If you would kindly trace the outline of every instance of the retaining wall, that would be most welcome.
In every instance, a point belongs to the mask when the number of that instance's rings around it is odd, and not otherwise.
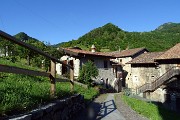
[[[56,101],[49,104],[45,106],[43,106],[38,109],[36,109],[28,113],[21,115],[14,116],[4,119],[7,120],[68,120],[70,119],[78,113],[81,109],[85,107],[84,98],[82,95],[78,94],[62,100],[56,100]]]

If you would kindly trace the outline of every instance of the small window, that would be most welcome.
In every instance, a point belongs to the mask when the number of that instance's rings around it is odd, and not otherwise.
[[[119,62],[122,63],[122,59],[119,59]]]
[[[108,68],[108,61],[105,60],[104,63],[104,68]]]

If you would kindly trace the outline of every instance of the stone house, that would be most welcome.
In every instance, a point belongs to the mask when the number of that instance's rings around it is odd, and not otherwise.
[[[99,71],[99,74],[96,79],[93,79],[98,83],[100,83],[102,79],[103,79],[105,83],[112,86],[112,88],[115,81],[115,78],[119,77],[117,76],[118,72],[122,71],[119,66],[115,71],[114,67],[114,63],[109,60],[115,57],[112,57],[114,56],[108,54],[104,52],[96,52],[95,50],[95,46],[92,46],[91,49],[93,50],[89,51],[86,51],[81,49],[77,47],[71,48],[62,48],[61,50],[64,54],[65,55],[61,57],[60,60],[69,64],[73,66],[74,66],[74,77],[77,78],[78,78],[79,74],[79,71],[83,64],[84,64],[89,60],[93,62],[95,64]],[[57,74],[63,75],[64,74],[68,71],[66,67],[61,65],[62,64],[57,64],[56,67]]]
[[[131,65],[129,64],[125,64],[127,63],[133,59],[144,53],[148,52],[149,51],[145,48],[134,48],[136,49],[131,49],[119,51],[110,52],[107,54],[114,56],[114,58],[110,60],[116,63],[117,64],[119,64],[123,71],[123,87],[125,87],[128,82],[130,74],[129,74],[131,70]]]
[[[126,64],[132,65],[131,66],[131,67],[129,79],[127,82],[127,87],[132,89],[132,92],[135,94],[139,94],[137,89],[146,84],[151,83],[155,80],[160,76],[160,70],[156,62],[154,61],[155,59],[156,58],[162,54],[164,53],[162,52],[147,52],[149,53],[145,53],[135,58],[131,61]],[[145,94],[143,95],[142,92],[140,96],[143,96],[145,97]]]
[[[153,52],[145,53],[133,59],[133,60],[127,63],[131,65],[131,67],[130,78],[128,84],[128,88],[131,88],[134,94],[137,94],[143,97],[145,97],[155,101],[164,102],[168,101],[170,98],[170,94],[175,93],[177,97],[178,95],[179,97],[180,89],[180,82],[178,81],[180,74],[180,68],[179,70],[180,62],[180,43],[164,52]]]

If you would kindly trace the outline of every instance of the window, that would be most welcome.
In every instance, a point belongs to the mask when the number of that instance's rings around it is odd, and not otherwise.
[[[122,63],[122,59],[119,59],[119,62]]]
[[[104,68],[108,68],[108,61],[106,60],[104,60]]]

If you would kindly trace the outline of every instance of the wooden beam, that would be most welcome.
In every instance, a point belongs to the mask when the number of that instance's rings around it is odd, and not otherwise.
[[[43,72],[39,71],[30,70],[16,67],[8,66],[9,65],[4,65],[0,64],[0,72],[13,73],[17,74],[21,74],[35,76],[40,76],[49,77],[50,75],[50,73]]]
[[[70,79],[71,87],[71,91],[74,91],[74,71],[71,67],[70,70]]]
[[[40,50],[35,47],[24,42],[20,40],[19,40],[12,36],[0,30],[0,36],[1,36],[6,39],[19,45],[31,50],[40,54],[43,56],[44,56],[52,60],[65,65],[66,66],[70,68],[74,68],[73,67],[69,65],[62,62],[56,58],[52,56],[51,56],[48,54]]]
[[[55,96],[56,88],[56,84],[55,86],[56,82],[55,80],[56,76],[56,62],[52,60],[51,61],[51,73],[50,80],[51,84],[50,93],[52,98],[56,97]]]
[[[37,76],[50,77],[51,74],[46,72],[38,71],[37,71],[26,69],[15,67],[10,66],[6,65],[4,65],[0,64],[0,72],[11,73],[17,74],[21,74],[33,76]],[[59,78],[55,78],[56,81],[59,82],[70,82],[70,80],[66,79],[68,80],[61,79]]]

